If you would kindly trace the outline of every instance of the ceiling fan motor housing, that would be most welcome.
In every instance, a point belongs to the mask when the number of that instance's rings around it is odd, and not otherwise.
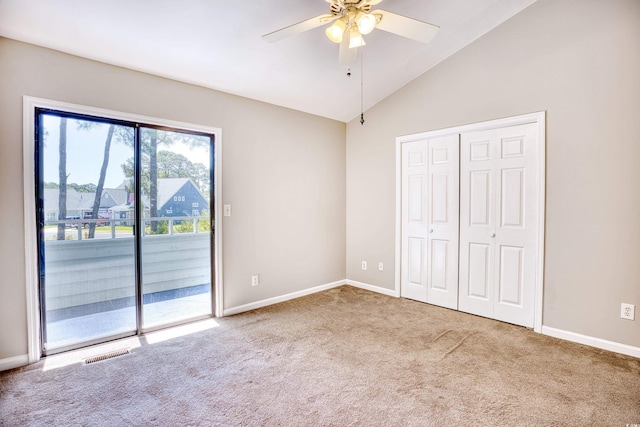
[[[338,0],[331,3],[330,6],[330,13],[335,16],[345,15],[344,14],[345,11],[353,11],[351,12],[361,11],[365,13],[369,13],[372,5],[362,0]]]

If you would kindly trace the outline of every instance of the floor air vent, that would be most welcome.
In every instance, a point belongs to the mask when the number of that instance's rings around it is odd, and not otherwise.
[[[84,364],[90,364],[109,359],[125,355],[130,353],[129,349],[121,349],[99,355],[94,356],[84,359]]]

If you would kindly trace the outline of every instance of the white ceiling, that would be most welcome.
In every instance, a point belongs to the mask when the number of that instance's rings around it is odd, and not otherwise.
[[[360,115],[360,60],[352,69],[351,78],[338,64],[338,46],[326,38],[323,27],[274,43],[263,41],[262,35],[303,20],[328,12],[328,3],[323,0],[71,0],[0,0],[0,35],[111,64],[166,77],[346,122]],[[427,70],[531,4],[536,0],[387,0],[375,7],[438,25],[441,29],[432,42],[426,45],[378,30],[365,37],[367,45],[364,49],[364,109],[369,108]]]

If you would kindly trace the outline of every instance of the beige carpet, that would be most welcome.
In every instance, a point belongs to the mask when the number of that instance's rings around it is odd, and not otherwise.
[[[181,425],[338,426],[459,426],[624,426],[628,423],[640,423],[640,360],[547,337],[519,327],[403,299],[396,299],[346,286],[236,316],[216,320],[219,327],[132,350],[132,354],[88,365],[73,365],[43,372],[43,362],[0,375],[0,424],[4,426],[66,426]]]

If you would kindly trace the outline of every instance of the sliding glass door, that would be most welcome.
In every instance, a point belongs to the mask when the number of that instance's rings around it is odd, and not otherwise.
[[[142,291],[143,299],[142,326],[146,329],[196,316],[205,316],[211,313],[211,228],[210,207],[211,137],[146,127],[142,127],[140,131],[141,141],[141,204],[144,208],[141,248]]]
[[[52,353],[113,339],[212,314],[212,161],[213,136],[97,117],[84,116],[57,111],[38,110],[36,116],[36,191],[39,234],[39,262],[43,353]]]

